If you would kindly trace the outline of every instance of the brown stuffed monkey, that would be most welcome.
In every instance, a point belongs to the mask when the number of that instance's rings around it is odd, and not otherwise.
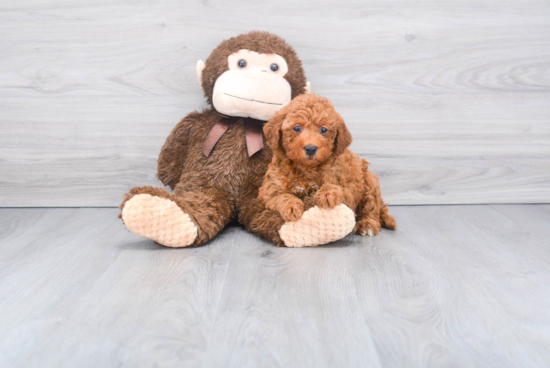
[[[329,210],[309,209],[297,222],[285,223],[278,213],[267,209],[258,199],[258,191],[272,157],[272,150],[263,144],[262,125],[296,96],[309,92],[309,83],[305,77],[301,62],[292,48],[281,38],[265,32],[250,32],[222,42],[211,54],[205,63],[199,61],[197,65],[198,79],[211,108],[189,114],[173,129],[162,149],[158,161],[157,177],[174,192],[149,186],[132,188],[120,206],[122,220],[130,231],[169,247],[199,246],[211,239],[234,218],[249,230],[279,246],[313,246],[341,239],[353,230],[355,223],[355,213],[345,206]]]

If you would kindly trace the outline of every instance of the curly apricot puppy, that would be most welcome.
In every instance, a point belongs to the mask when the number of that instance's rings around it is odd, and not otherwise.
[[[322,209],[331,209],[343,203],[355,212],[357,220],[354,232],[365,237],[377,235],[382,226],[393,230],[397,225],[393,217],[389,215],[387,206],[382,199],[378,177],[368,170],[369,163],[346,148],[351,144],[352,138],[342,118],[336,111],[328,99],[312,94],[307,94],[297,97],[287,106],[279,111],[263,128],[268,143],[275,153],[259,192],[259,199],[264,202],[267,208],[279,212],[285,221],[295,221],[301,218],[308,206],[315,205]]]

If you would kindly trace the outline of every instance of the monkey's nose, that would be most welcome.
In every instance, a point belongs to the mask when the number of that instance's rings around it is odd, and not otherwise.
[[[305,151],[308,156],[314,156],[317,150],[317,146],[311,145],[306,145],[304,148]]]

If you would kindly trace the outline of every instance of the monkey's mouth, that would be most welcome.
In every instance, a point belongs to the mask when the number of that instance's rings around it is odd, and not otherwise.
[[[223,94],[225,95],[236,98],[248,101],[256,102],[264,104],[274,105],[278,105],[280,106],[283,104],[281,103],[276,103],[260,101],[252,99],[245,98],[233,95],[226,93]]]

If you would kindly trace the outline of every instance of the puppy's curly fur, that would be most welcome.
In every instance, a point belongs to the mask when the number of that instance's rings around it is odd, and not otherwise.
[[[368,162],[347,149],[353,140],[342,118],[336,111],[328,99],[312,94],[306,94],[297,97],[287,106],[279,111],[263,128],[268,143],[274,153],[258,197],[269,209],[280,213],[284,221],[297,221],[308,207],[315,205],[323,209],[329,209],[343,203],[355,212],[357,220],[354,231],[361,236],[377,235],[382,226],[391,229],[396,228],[396,223],[382,199],[378,177],[368,170]]]

